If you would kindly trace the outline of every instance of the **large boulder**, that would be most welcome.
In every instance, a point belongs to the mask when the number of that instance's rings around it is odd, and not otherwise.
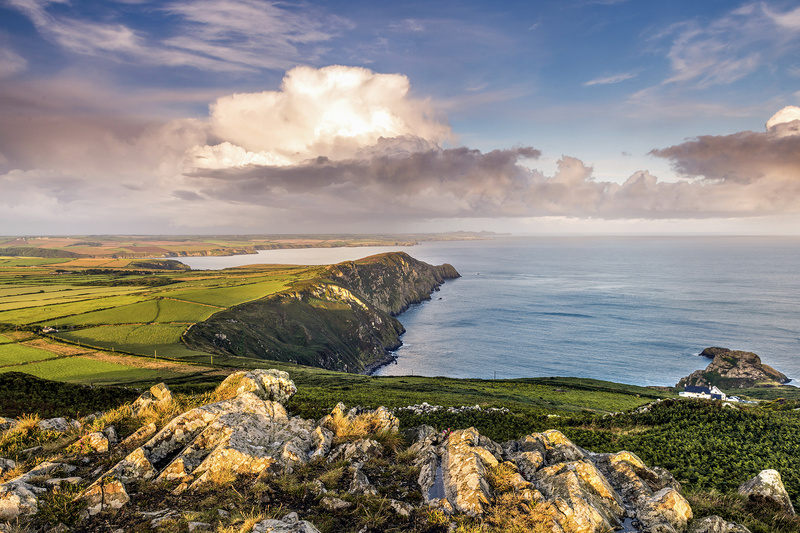
[[[549,511],[558,525],[566,531],[584,531],[591,532],[612,530],[621,525],[620,520],[624,513],[620,497],[594,465],[585,459],[544,467],[536,473],[534,484],[544,496]]]
[[[144,410],[150,407],[162,407],[170,404],[173,400],[171,392],[167,385],[162,382],[153,386],[147,391],[146,391],[135,400],[131,406],[132,413],[137,417],[144,412]]]
[[[442,467],[445,495],[450,505],[455,511],[465,513],[471,516],[481,515],[492,498],[492,492],[486,477],[486,468],[497,465],[498,461],[489,451],[479,445],[480,435],[475,428],[451,432],[445,444],[442,459]]]
[[[649,469],[639,457],[629,451],[621,451],[616,453],[595,455],[594,459],[597,465],[626,501],[634,502],[652,496],[655,492],[668,487],[672,488],[680,492],[681,488],[679,483],[674,479],[668,471],[655,467]]]
[[[85,511],[90,517],[101,512],[106,512],[119,509],[131,500],[130,499],[123,484],[119,480],[112,478],[102,478],[87,489],[83,495],[83,499],[87,506]]]
[[[679,492],[672,488],[664,488],[645,500],[639,502],[637,510],[637,517],[646,529],[660,531],[666,533],[670,532],[681,533],[686,531],[689,520],[693,518],[693,512],[688,502]]]
[[[246,474],[265,475],[290,471],[296,463],[305,463],[313,458],[327,456],[333,439],[333,434],[313,421],[296,417],[290,418],[281,403],[267,398],[275,398],[284,401],[296,390],[285,372],[256,370],[234,374],[220,388],[223,393],[233,391],[237,396],[196,408],[179,415],[115,465],[91,486],[87,494],[102,492],[102,486],[118,481],[123,487],[137,480],[176,480],[180,482],[175,493],[195,488],[206,483]],[[151,432],[147,430],[138,439]]]
[[[27,472],[15,478],[0,485],[0,520],[12,520],[20,516],[35,514],[38,510],[38,495],[46,492],[46,488],[38,486],[47,478],[58,473],[73,471],[74,467],[62,463],[44,462]]]
[[[782,481],[780,473],[775,470],[770,469],[768,470],[763,470],[756,476],[739,486],[738,492],[743,495],[754,501],[769,501],[777,504],[788,513],[794,515],[795,511],[792,503]]]
[[[230,398],[235,397],[247,392],[251,392],[261,399],[274,401],[284,405],[296,392],[296,386],[291,380],[287,372],[274,369],[267,370],[261,369],[236,372],[228,376],[217,388],[217,392],[221,397]]]
[[[37,427],[42,431],[47,431],[61,433],[66,433],[76,428],[76,426],[66,419],[62,417],[58,417],[54,418],[42,420],[37,423]]]

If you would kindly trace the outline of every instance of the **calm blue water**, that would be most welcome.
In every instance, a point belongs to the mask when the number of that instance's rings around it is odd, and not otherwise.
[[[758,352],[764,362],[794,378],[800,378],[800,238],[730,238],[574,237],[533,238],[511,237],[489,241],[425,243],[405,250],[413,256],[431,264],[452,263],[464,277],[445,283],[432,301],[417,305],[399,317],[407,330],[396,363],[380,370],[378,374],[494,378],[545,376],[580,376],[641,385],[674,385],[680,378],[707,365],[709,361],[695,355],[708,345]],[[354,249],[352,258],[371,254],[372,248]],[[271,251],[261,254],[268,263]]]

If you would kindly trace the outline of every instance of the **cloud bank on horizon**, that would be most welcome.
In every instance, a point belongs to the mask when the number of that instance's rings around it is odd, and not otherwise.
[[[287,68],[277,88],[259,92],[185,91],[187,100],[208,102],[208,116],[172,111],[170,116],[136,112],[148,95],[167,106],[183,97],[180,89],[112,95],[115,85],[71,74],[23,79],[30,62],[0,34],[0,76],[8,81],[0,90],[0,233],[240,231],[402,231],[409,220],[429,221],[432,231],[440,221],[556,217],[600,220],[741,218],[800,214],[800,107],[775,107],[763,130],[695,136],[673,146],[650,149],[649,158],[668,162],[675,174],[662,178],[643,168],[617,180],[598,178],[592,163],[564,154],[546,171],[543,148],[522,144],[483,150],[465,145],[443,99],[418,96],[407,74],[381,72],[362,66],[288,66],[322,53],[316,46],[334,39],[337,31],[318,17],[308,18],[269,2],[225,0],[222,4],[202,1],[165,3],[164,12],[179,19],[181,31],[155,38],[123,23],[101,22],[60,14],[63,2],[43,0],[10,0],[8,4],[27,19],[51,45],[82,56],[225,72]],[[693,80],[701,87],[734,82],[755,70],[756,53],[740,43],[734,58],[713,60],[719,35],[745,16],[783,27],[782,47],[800,33],[800,9],[783,13],[749,4],[730,14],[728,24],[710,24],[704,33],[695,25],[666,30],[679,35],[667,53],[673,69],[662,85],[671,86]],[[641,75],[634,70],[597,76],[575,84],[586,89],[629,83]],[[425,21],[402,24],[406,32],[424,32]],[[276,28],[276,33],[255,34],[258,26]],[[353,22],[341,18],[340,27],[353,28]]]

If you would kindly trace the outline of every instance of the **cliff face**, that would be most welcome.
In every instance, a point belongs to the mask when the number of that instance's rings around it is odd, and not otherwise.
[[[692,386],[709,386],[714,385],[721,388],[745,388],[761,386],[776,386],[788,383],[791,379],[769,366],[762,363],[760,357],[755,353],[716,347],[712,347],[704,349],[701,355],[713,359],[705,370],[699,370],[680,380],[677,387]]]
[[[408,309],[409,305],[430,299],[430,293],[440,286],[446,280],[460,277],[455,268],[448,264],[434,266],[415,259],[404,252],[393,252],[373,256],[354,262],[344,262],[328,267],[330,279],[335,282],[365,296],[371,304],[386,313],[395,316]]]
[[[393,317],[414,304],[430,298],[430,293],[448,278],[459,277],[451,265],[436,267],[414,259],[404,253],[390,253],[371,257],[357,262],[346,262],[328,267],[320,279],[298,285],[287,291],[259,300],[247,303],[216,314],[207,321],[193,325],[183,337],[189,347],[208,352],[283,361],[353,373],[368,372],[392,359],[388,352],[401,346],[399,336],[405,331],[400,322]]]

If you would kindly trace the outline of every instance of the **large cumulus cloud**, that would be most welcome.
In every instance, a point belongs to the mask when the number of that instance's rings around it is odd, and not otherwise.
[[[298,67],[287,73],[279,90],[222,96],[212,101],[208,117],[156,120],[118,114],[69,115],[56,107],[45,109],[29,105],[24,113],[6,113],[0,132],[0,223],[12,232],[39,231],[106,232],[206,230],[277,231],[391,230],[399,221],[557,216],[615,219],[637,218],[662,219],[751,216],[778,213],[800,213],[800,109],[785,109],[770,120],[767,131],[700,137],[679,145],[653,151],[651,155],[669,159],[684,179],[664,181],[643,169],[622,182],[596,180],[591,166],[574,157],[562,156],[551,176],[537,169],[540,150],[522,146],[484,152],[459,145],[447,119],[430,100],[416,97],[407,78],[399,74],[379,74],[363,68],[335,66],[322,68]]]
[[[701,136],[678,145],[651,151],[653,155],[669,159],[678,172],[694,180],[694,188],[705,190],[708,201],[704,208],[709,211],[746,214],[793,213],[800,211],[800,108],[790,106],[781,110],[767,121],[766,130],[761,132],[746,131],[724,136]]]

